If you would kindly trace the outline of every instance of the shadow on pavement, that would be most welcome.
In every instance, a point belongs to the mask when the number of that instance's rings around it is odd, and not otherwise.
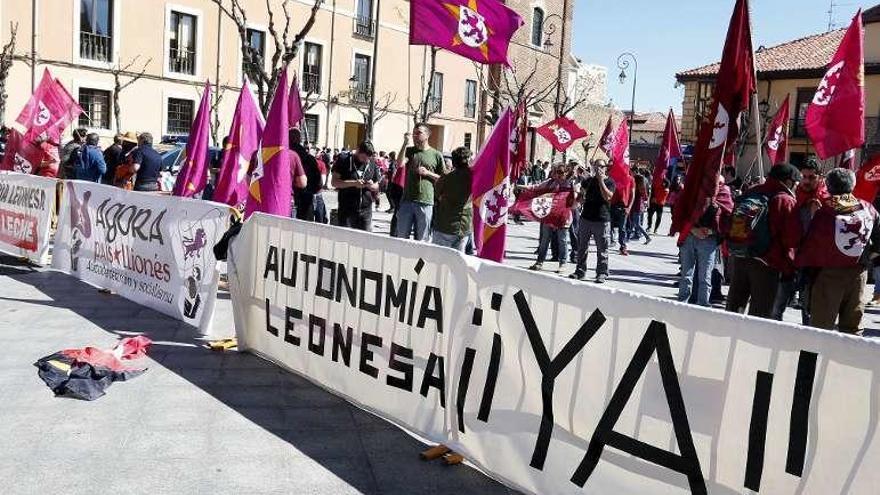
[[[207,470],[198,476],[251,483],[240,488],[249,492],[329,493],[398,494],[429,493],[456,493],[503,494],[516,493],[467,466],[447,467],[440,460],[425,464],[417,458],[424,445],[385,421],[359,409],[301,377],[250,354],[234,352],[218,353],[204,349],[195,328],[114,295],[101,294],[97,289],[64,274],[17,266],[12,258],[0,257],[0,275],[37,289],[49,299],[0,298],[4,301],[45,307],[44,315],[63,307],[109,333],[119,337],[145,333],[154,343],[148,357],[159,363],[133,382],[114,385],[98,403],[85,403],[87,409],[118,394],[132,393],[120,388],[137,387],[141,395],[132,400],[140,416],[132,420],[131,428],[141,430],[153,439],[139,453],[131,454],[140,444],[128,442],[126,455],[141,455],[152,461],[172,459],[173,470]],[[60,337],[42,346],[50,351],[76,346],[82,339],[73,324]],[[77,320],[65,310],[51,316],[60,322]],[[188,474],[183,473],[179,482],[164,480],[181,490]],[[244,493],[224,484],[219,491]],[[183,437],[162,432],[187,431]],[[214,321],[219,325],[231,326],[231,321]],[[25,356],[31,362],[43,356]],[[212,464],[206,458],[223,460]],[[204,489],[201,479],[195,489]]]

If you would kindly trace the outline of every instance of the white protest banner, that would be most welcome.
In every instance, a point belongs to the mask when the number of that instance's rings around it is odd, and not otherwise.
[[[239,345],[295,371],[400,426],[455,449],[492,476],[522,491],[535,494],[629,493],[650,494],[708,493],[728,495],[750,492],[781,494],[874,493],[880,482],[880,431],[880,344],[874,341],[715,311],[556,278],[468,258],[450,250],[341,229],[258,215],[247,222],[232,247],[229,269]]]
[[[212,248],[227,229],[228,206],[211,202],[129,191],[114,187],[79,181],[65,181],[53,256],[53,267],[99,287],[110,289],[131,300],[199,327],[203,333],[209,333],[216,297],[219,274]]]
[[[0,251],[17,256],[25,257],[35,264],[44,265],[48,260],[51,223],[56,203],[56,180],[32,175],[4,171],[0,176]]]

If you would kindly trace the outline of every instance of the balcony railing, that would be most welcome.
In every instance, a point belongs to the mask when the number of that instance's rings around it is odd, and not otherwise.
[[[80,57],[83,59],[105,62],[110,62],[112,53],[112,37],[81,31],[80,36]]]
[[[171,48],[169,59],[169,70],[174,73],[194,75],[195,73],[195,61],[196,59],[194,50]]]
[[[304,72],[303,75],[303,91],[307,93],[321,93],[320,74]]]
[[[357,36],[370,39],[374,38],[375,30],[375,21],[370,17],[357,16],[354,20],[354,26],[353,33]]]
[[[428,100],[429,110],[430,113],[442,113],[442,105],[443,101],[442,98],[433,97]]]
[[[368,104],[370,100],[371,89],[369,85],[360,83],[351,88],[350,98],[351,102],[355,104]]]

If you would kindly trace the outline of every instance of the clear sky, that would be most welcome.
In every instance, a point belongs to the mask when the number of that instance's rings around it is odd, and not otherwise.
[[[720,59],[727,28],[735,1],[731,0],[569,0],[575,2],[574,54],[585,62],[606,66],[609,70],[608,88],[610,97],[616,106],[629,110],[632,90],[631,77],[621,86],[618,77],[617,57],[628,50],[636,55],[639,66],[636,111],[667,111],[671,106],[679,115],[684,89],[674,89],[676,72],[715,62]],[[831,0],[751,0],[754,47],[769,46],[827,30]],[[835,0],[833,19],[836,27],[846,27],[859,7],[867,9],[880,2],[860,0]]]

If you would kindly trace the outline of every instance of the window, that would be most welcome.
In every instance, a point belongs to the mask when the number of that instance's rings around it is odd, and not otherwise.
[[[171,13],[169,58],[169,70],[174,73],[195,75],[196,61],[196,40],[197,20],[194,15],[186,14],[173,11]]]
[[[310,143],[315,143],[319,135],[319,119],[318,115],[312,114],[306,114],[304,121],[304,128],[303,128],[305,135],[304,140]]]
[[[80,57],[84,59],[106,62],[112,61],[112,48],[113,0],[80,0]]]
[[[429,101],[429,109],[430,113],[442,113],[443,85],[443,73],[435,72],[432,82]]]
[[[466,80],[465,110],[465,117],[472,118],[476,118],[477,92],[477,82],[473,80]]]
[[[84,127],[93,128],[110,129],[111,91],[86,88],[80,88],[78,102],[84,111],[79,118],[79,126]]]
[[[463,146],[466,148],[471,149],[472,147],[472,133],[465,133],[464,136],[464,142]]]
[[[807,133],[805,127],[806,115],[807,109],[814,97],[816,90],[813,88],[799,88],[797,91],[797,96],[794,117],[794,121],[792,137],[801,138],[807,138]]]
[[[696,121],[696,129],[698,133],[704,119],[708,119],[714,94],[714,82],[699,82],[697,88],[697,93],[695,103],[695,112],[694,117]]]
[[[354,62],[354,71],[351,90],[352,90],[352,101],[356,103],[368,103],[370,93],[371,59],[368,55],[356,54]]]
[[[543,46],[543,36],[545,16],[544,10],[536,7],[533,10],[531,43],[538,48]]]
[[[373,4],[372,0],[357,0],[357,8],[355,17],[354,34],[360,36],[368,38],[373,38],[374,34],[374,23],[372,17]]]
[[[261,70],[265,58],[266,36],[263,31],[247,28],[246,33],[249,47],[253,54],[256,67],[257,65],[257,70]],[[243,60],[243,64],[242,71],[249,74],[248,66],[249,60]]]
[[[189,133],[194,116],[194,101],[185,99],[169,98],[167,109],[167,134],[176,135],[185,135]]]
[[[322,51],[322,46],[318,44],[306,42],[304,46],[305,54],[303,64],[303,90],[307,93],[321,93]]]

